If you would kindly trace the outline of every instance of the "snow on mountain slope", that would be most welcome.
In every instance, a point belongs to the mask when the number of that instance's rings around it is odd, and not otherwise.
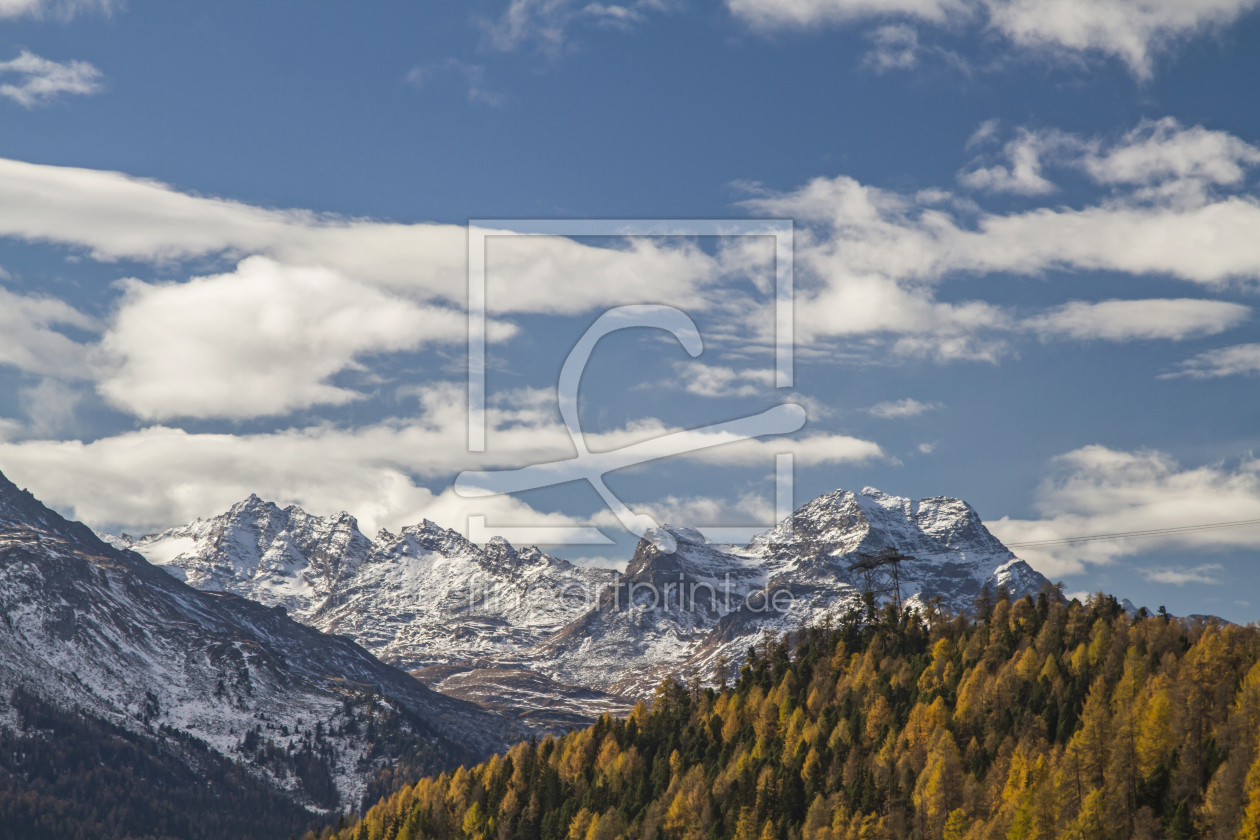
[[[454,532],[428,521],[405,529],[396,537],[383,532],[374,543],[372,552],[353,578],[330,597],[310,618],[310,623],[322,630],[350,635],[383,660],[407,669],[518,651],[549,637],[590,607],[600,590],[612,581],[612,572],[580,568],[531,548],[518,551],[498,537],[481,549]]]
[[[779,633],[844,612],[855,604],[858,590],[847,568],[862,554],[894,548],[913,558],[902,565],[901,584],[910,605],[924,606],[933,598],[954,612],[969,609],[983,584],[1015,595],[1036,594],[1048,581],[999,543],[965,501],[941,496],[914,501],[867,488],[860,493],[837,490],[812,501],[744,547],[712,544],[693,529],[665,528],[678,550],[663,554],[651,540],[641,541],[625,574],[578,568],[532,548],[517,550],[499,539],[482,548],[430,522],[367,541],[347,514],[320,520],[295,508],[281,509],[252,498],[221,516],[130,543],[197,587],[226,590],[270,604],[292,604],[295,616],[321,630],[349,635],[385,661],[439,675],[428,666],[462,663],[464,676],[426,677],[430,684],[474,700],[495,695],[495,708],[519,701],[522,715],[551,708],[580,709],[582,686],[611,693],[613,703],[646,693],[663,675],[693,673],[712,679],[720,656],[737,665],[749,645],[768,630]],[[521,668],[547,677],[546,689],[518,690]]]
[[[284,509],[253,496],[219,516],[142,538],[112,537],[198,589],[233,593],[269,606],[284,606],[298,620],[326,632],[348,635],[384,661],[406,670],[522,649],[545,639],[584,612],[612,577],[612,571],[583,569],[530,548],[518,551],[499,538],[481,549],[457,533],[426,521],[394,535],[382,530],[374,540],[364,536],[348,513],[321,519],[292,506]]]
[[[598,606],[530,653],[537,669],[551,679],[639,697],[668,674],[715,679],[720,658],[735,666],[767,631],[780,634],[860,606],[860,582],[847,569],[859,556],[894,549],[914,559],[902,562],[900,584],[908,606],[924,607],[933,597],[953,613],[969,609],[982,586],[1003,587],[1014,597],[1037,594],[1049,581],[1018,558],[988,532],[973,509],[961,500],[941,497],[912,501],[867,488],[860,494],[837,490],[805,505],[777,527],[755,538],[747,547],[709,544],[696,530],[666,527],[677,549],[666,555],[656,547],[661,540],[642,540],[616,592],[601,598]]]
[[[0,696],[8,698],[18,686],[62,708],[72,708],[159,740],[164,726],[185,731],[309,808],[355,807],[378,760],[373,731],[388,719],[429,753],[435,764],[468,761],[527,734],[522,726],[427,689],[408,675],[378,661],[351,640],[318,632],[287,617],[282,607],[270,608],[230,594],[197,591],[131,553],[104,543],[87,527],[64,519],[0,476]],[[0,725],[15,725],[13,708],[0,708]],[[281,757],[263,755],[262,744],[270,742]],[[333,552],[330,569],[342,562]]]
[[[359,531],[356,520],[347,513],[325,518],[309,515],[294,505],[284,509],[252,495],[222,515],[138,539],[101,535],[118,547],[135,550],[180,579],[203,591],[231,592],[269,606],[282,606],[300,620],[306,618],[358,569],[370,552],[373,543]]]

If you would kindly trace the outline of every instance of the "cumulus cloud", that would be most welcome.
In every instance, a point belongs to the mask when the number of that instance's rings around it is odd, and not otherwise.
[[[86,442],[45,440],[10,441],[0,444],[0,470],[50,503],[93,525],[151,531],[215,513],[253,492],[320,512],[347,509],[371,528],[409,525],[439,502],[416,479],[445,479],[461,470],[510,468],[573,458],[573,446],[554,409],[533,392],[521,392],[487,409],[488,452],[468,453],[466,394],[460,384],[442,383],[413,389],[420,406],[415,418],[399,418],[351,429],[325,424],[261,434],[208,434],[158,426]],[[851,463],[881,456],[879,445],[847,436],[818,434],[795,439],[732,441],[731,436],[680,429],[651,421],[585,436],[591,451],[606,452],[673,433],[685,433],[687,444],[701,448],[682,457],[703,463],[773,468],[775,453],[794,452],[799,465]],[[528,525],[528,509],[507,497],[454,498],[445,493],[439,496],[462,515],[482,513],[493,526]],[[443,523],[456,528],[449,515]]]
[[[1168,179],[1192,179],[1218,185],[1234,185],[1243,182],[1248,168],[1260,165],[1260,149],[1226,132],[1209,130],[1201,126],[1184,127],[1175,118],[1166,117],[1158,120],[1145,120],[1114,143],[1106,144],[1097,139],[1080,144],[1083,152],[1078,165],[1099,183],[1148,185]]]
[[[115,406],[148,420],[180,416],[241,418],[281,414],[317,404],[342,404],[362,397],[362,393],[329,383],[330,376],[356,366],[356,359],[369,354],[412,350],[427,342],[463,342],[466,338],[466,316],[452,309],[420,305],[354,281],[328,269],[286,266],[260,256],[243,260],[232,273],[195,278],[183,283],[148,284],[137,280],[124,281],[124,297],[96,355],[100,393]],[[488,334],[491,340],[507,338],[513,328],[492,322]]]
[[[759,31],[837,25],[875,20],[904,19],[933,24],[956,31],[970,27],[971,32],[995,31],[1017,48],[1040,55],[1100,56],[1121,60],[1139,80],[1152,76],[1155,57],[1179,41],[1227,26],[1255,8],[1257,0],[1206,0],[1202,2],[1127,0],[894,0],[885,3],[872,0],[726,0],[731,12]]]
[[[575,314],[596,309],[651,301],[675,306],[685,311],[704,310],[718,304],[730,305],[733,293],[719,283],[730,271],[724,259],[708,255],[692,243],[671,238],[631,237],[616,247],[594,247],[566,237],[492,235],[487,239],[486,276],[487,309],[492,313],[531,312]],[[460,303],[467,295],[461,291]]]
[[[23,50],[17,58],[0,63],[0,78],[18,76],[18,83],[6,82],[0,85],[0,94],[28,108],[47,102],[63,94],[75,94],[84,95],[96,93],[101,89],[101,72],[89,63],[81,61],[58,63]]]
[[[1043,338],[1064,337],[1079,340],[1097,339],[1115,341],[1128,341],[1138,339],[1154,339],[1179,340],[1217,334],[1237,326],[1250,318],[1251,309],[1244,305],[1221,301],[1190,299],[1150,299],[1146,300],[1112,300],[1096,303],[1074,301],[1024,321],[1024,325],[1040,334]]]
[[[49,298],[17,295],[0,287],[0,365],[9,365],[30,373],[74,378],[87,376],[89,372],[86,362],[86,347],[57,330],[57,326],[76,327],[85,330],[96,330],[95,321],[62,301]]]
[[[1058,136],[1054,146],[1075,148],[1073,164],[1115,190],[1106,200],[1080,207],[1048,207],[992,214],[939,189],[906,194],[864,185],[849,177],[818,178],[787,194],[761,194],[744,203],[755,212],[796,219],[798,280],[797,335],[805,341],[886,333],[894,337],[893,352],[947,359],[995,360],[1009,349],[1009,333],[1033,326],[1046,332],[1126,339],[1210,334],[1242,319],[1244,308],[1228,303],[1105,302],[1094,308],[1075,303],[1027,323],[1006,310],[982,301],[943,302],[936,298],[936,287],[950,276],[1004,273],[1034,276],[1057,270],[1103,270],[1135,275],[1164,275],[1216,289],[1260,277],[1260,252],[1254,248],[1254,231],[1260,224],[1260,204],[1253,195],[1221,191],[1237,184],[1232,173],[1251,165],[1253,147],[1166,121],[1145,124],[1112,144]],[[1017,164],[1005,175],[1032,184],[1040,169],[1016,176]],[[1101,323],[1108,314],[1124,318],[1116,327]],[[1049,144],[1026,134],[1029,148]]]
[[[897,419],[917,416],[931,410],[941,408],[942,404],[938,402],[923,403],[911,398],[896,401],[885,401],[870,407],[866,410],[874,416],[883,419]]]
[[[372,448],[370,436],[323,429],[257,436],[190,434],[174,428],[156,427],[84,444],[78,441],[32,441],[0,443],[0,464],[8,477],[35,493],[42,500],[95,527],[120,529],[135,534],[149,533],[220,512],[253,493],[283,505],[296,504],[320,516],[348,510],[368,534],[385,527],[394,531],[427,518],[468,535],[468,516],[481,514],[491,526],[565,527],[584,523],[562,514],[541,512],[510,496],[469,500],[448,489],[437,494],[416,482],[394,459],[368,460],[363,456]]]
[[[424,341],[456,340],[453,313],[466,297],[466,230],[453,225],[409,225],[268,209],[181,193],[165,185],[114,173],[0,161],[0,235],[79,246],[97,260],[163,261],[256,255],[269,280],[247,283],[233,272],[169,286],[131,283],[98,357],[102,393],[114,404],[145,418],[255,416],[356,399],[356,392],[329,379],[365,355],[414,348]],[[1146,123],[1113,143],[1073,139],[1077,167],[1119,192],[1101,204],[988,214],[940,189],[906,194],[865,186],[850,178],[817,179],[788,194],[763,194],[746,203],[755,212],[798,218],[796,336],[808,342],[885,334],[895,355],[994,361],[1008,351],[1012,336],[1022,330],[1072,338],[1178,338],[1219,332],[1245,317],[1245,306],[1214,301],[1076,302],[1028,319],[983,301],[940,302],[935,289],[950,275],[1102,269],[1135,274],[1165,274],[1213,287],[1260,275],[1252,233],[1260,221],[1260,205],[1249,195],[1227,194],[1260,152],[1231,136],[1162,121]],[[762,335],[774,324],[750,321],[745,284],[727,282],[738,274],[763,285],[764,248],[742,243],[707,253],[686,240],[639,237],[601,248],[566,237],[491,235],[486,238],[487,298],[490,313],[537,312],[568,314],[647,300],[722,313],[723,330]],[[6,334],[3,360],[40,371],[39,353],[58,352],[62,371],[81,370],[81,347],[49,327],[49,303],[8,308],[6,317],[27,321]],[[700,366],[684,382],[694,393],[748,395],[767,382],[765,372]],[[242,376],[239,387],[192,388],[180,370]],[[333,313],[300,290],[319,279],[332,301],[358,301]],[[332,335],[318,325],[362,313],[358,329]],[[1168,200],[1165,187],[1191,182],[1201,187]],[[217,340],[224,323],[233,323],[233,345]],[[262,316],[265,310],[288,319],[283,329]]]
[[[33,242],[52,242],[84,249],[97,261],[167,262],[210,256],[265,256],[292,266],[323,266],[358,282],[373,285],[417,301],[439,300],[463,307],[467,298],[467,229],[461,225],[405,224],[315,214],[309,211],[265,209],[230,200],[189,195],[160,183],[113,172],[33,164],[0,159],[0,235]],[[487,240],[487,306],[491,312],[537,312],[571,314],[593,308],[648,300],[693,308],[710,304],[702,289],[713,287],[721,277],[723,264],[691,243],[670,239],[637,238],[617,247],[597,247],[566,238],[492,235]]]
[[[1197,379],[1214,378],[1235,375],[1260,375],[1260,344],[1253,343],[1215,349],[1199,354],[1181,363],[1179,371],[1165,374],[1160,378],[1188,377]]]
[[[1032,542],[1260,519],[1260,459],[1250,458],[1232,467],[1220,464],[1183,468],[1167,454],[1155,451],[1123,452],[1095,445],[1068,452],[1055,459],[1055,473],[1039,487],[1035,506],[1041,518],[1025,520],[1007,518],[985,523],[1005,543]],[[1201,550],[1260,547],[1260,527],[1237,527],[1160,534],[1147,537],[1108,539],[1062,545],[1015,548],[1017,554],[1050,577],[1080,573],[1088,563],[1106,563],[1144,551],[1176,547]]]
[[[1055,145],[1057,135],[1020,129],[1016,137],[1007,143],[1003,150],[1007,163],[979,167],[959,174],[959,181],[966,187],[994,192],[1008,192],[1025,195],[1037,195],[1053,192],[1057,187],[1042,175],[1042,158],[1046,151]],[[973,135],[972,144],[976,141],[978,135]]]
[[[1177,42],[1229,25],[1256,7],[1256,0],[1197,0],[1193,2],[1133,0],[983,0],[989,14],[989,25],[1019,47],[1084,55],[1094,54],[1120,59],[1138,79],[1150,78],[1156,55]]]
[[[675,368],[685,389],[691,393],[709,397],[748,396],[766,393],[772,390],[775,384],[775,371],[771,369],[743,369],[739,370],[726,366],[715,366],[691,362],[693,363],[678,363]]]
[[[1204,200],[1206,191],[1215,186],[1238,186],[1244,181],[1247,170],[1260,164],[1260,149],[1226,132],[1210,130],[1200,126],[1186,127],[1173,117],[1144,121],[1118,138],[1086,138],[1052,129],[1029,130],[1021,127],[999,153],[1003,162],[991,161],[989,156],[982,156],[973,163],[973,168],[959,173],[960,183],[972,189],[1033,195],[1053,192],[1056,186],[1043,176],[1043,168],[1051,165],[1078,171],[1099,185],[1146,188],[1133,193],[1134,197],[1189,203]],[[988,120],[968,143],[968,147],[982,145],[997,134],[997,122]]]

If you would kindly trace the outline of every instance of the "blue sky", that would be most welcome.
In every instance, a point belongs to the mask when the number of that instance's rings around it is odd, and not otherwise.
[[[604,309],[626,303],[668,303],[688,312],[706,339],[699,359],[644,329],[604,338],[582,380],[582,421],[596,450],[800,402],[811,419],[790,441],[765,439],[623,470],[607,481],[631,507],[675,524],[745,525],[772,519],[774,453],[795,454],[797,505],[833,488],[966,498],[1009,543],[1260,518],[1257,281],[1260,277],[1260,117],[1249,82],[1260,77],[1260,16],[1248,0],[1154,4],[1073,0],[749,0],[591,4],[530,0],[441,4],[55,2],[0,0],[0,471],[96,527],[143,532],[218,513],[250,492],[325,514],[348,508],[369,528],[397,528],[426,516],[461,531],[478,511],[493,525],[599,525],[615,545],[556,549],[574,559],[625,561],[634,545],[588,486],[574,483],[489,501],[459,499],[449,488],[460,469],[514,467],[573,454],[555,409],[555,378],[568,349]],[[766,240],[496,240],[488,252],[491,424],[484,456],[466,452],[464,398],[465,226],[471,218],[792,218],[796,228],[796,383],[773,388]],[[1260,527],[1242,527],[1018,552],[1074,592],[1102,587],[1142,603],[1251,621],[1260,602]]]

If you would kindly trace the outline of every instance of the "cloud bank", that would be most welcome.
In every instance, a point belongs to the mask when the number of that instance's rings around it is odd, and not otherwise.
[[[1042,518],[1033,520],[1002,519],[985,524],[1004,542],[1017,543],[1260,519],[1260,460],[1250,457],[1233,467],[1218,464],[1184,469],[1168,454],[1155,451],[1123,452],[1096,445],[1075,450],[1055,458],[1055,473],[1038,488],[1036,507]],[[1260,548],[1260,527],[1238,527],[1051,546],[1016,548],[1016,553],[1048,576],[1079,574],[1090,564],[1104,564],[1145,551],[1176,547],[1200,550]]]

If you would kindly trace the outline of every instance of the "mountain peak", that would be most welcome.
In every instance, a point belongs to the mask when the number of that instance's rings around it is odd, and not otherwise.
[[[42,503],[28,490],[21,489],[0,471],[0,517],[28,527],[50,533],[68,541],[91,553],[98,553],[102,550],[113,549],[92,530],[81,523],[68,520]]]
[[[261,511],[280,511],[279,506],[260,497],[252,492],[247,498],[233,505],[227,512],[229,516],[242,514],[249,515]],[[295,506],[290,506],[289,511],[301,511]]]

